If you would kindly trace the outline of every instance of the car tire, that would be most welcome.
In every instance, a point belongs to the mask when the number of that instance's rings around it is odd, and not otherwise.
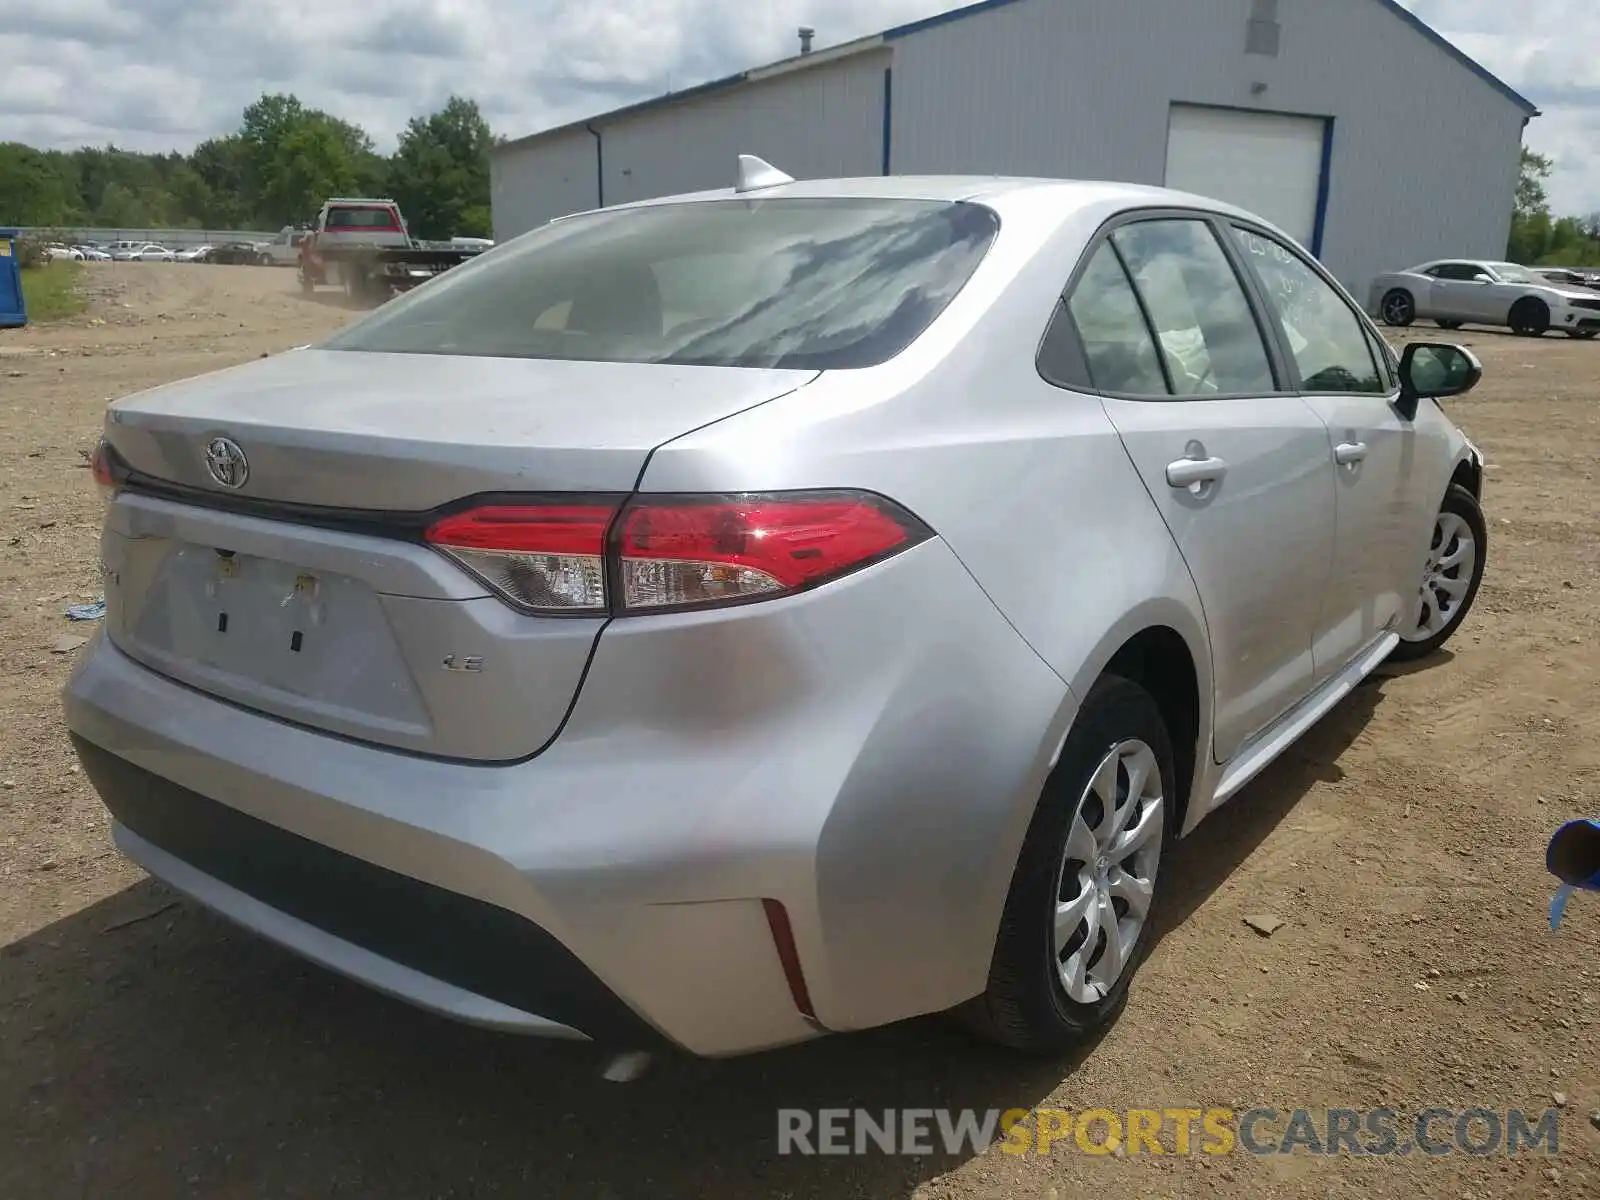
[[[1408,327],[1414,322],[1416,314],[1415,301],[1410,292],[1402,288],[1392,289],[1385,294],[1380,304],[1380,314],[1385,324],[1396,327]]]
[[[261,254],[257,256],[256,263],[261,266],[271,266],[274,262],[269,254]]]
[[[1457,320],[1448,320],[1440,319],[1434,323],[1440,328],[1447,331],[1453,331],[1458,330],[1463,327],[1464,322]]]
[[[1417,607],[1408,629],[1390,656],[1392,661],[1413,661],[1432,655],[1454,634],[1472,607],[1484,574],[1487,548],[1487,528],[1479,500],[1465,488],[1452,483],[1436,517],[1416,601]],[[1463,554],[1462,561],[1449,565],[1457,553]]]
[[[1598,335],[1600,335],[1600,330],[1588,329],[1590,330],[1566,330],[1567,337],[1578,340],[1593,340]]]
[[[993,1043],[1036,1054],[1055,1054],[1073,1046],[1113,1019],[1125,1002],[1129,985],[1151,940],[1160,875],[1174,827],[1175,772],[1169,734],[1156,701],[1145,689],[1127,679],[1107,674],[1091,688],[1068,735],[1033,816],[1013,876],[996,941],[986,991],[955,1012],[972,1032]],[[1121,969],[1109,970],[1106,955],[1112,950],[1100,917],[1108,905],[1118,921]],[[1129,896],[1143,898],[1145,917],[1128,931]],[[1075,901],[1084,907],[1076,922],[1068,921],[1058,938],[1057,919]],[[1140,838],[1111,837],[1119,827],[1141,830]],[[1131,782],[1140,782],[1138,794],[1128,798]]]
[[[1541,337],[1550,327],[1550,311],[1548,305],[1543,301],[1533,297],[1524,297],[1513,305],[1509,315],[1509,323],[1513,332],[1521,336]]]

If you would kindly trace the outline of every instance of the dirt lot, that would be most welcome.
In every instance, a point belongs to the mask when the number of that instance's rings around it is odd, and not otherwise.
[[[69,324],[0,336],[0,792],[0,1197],[217,1196],[906,1197],[1574,1197],[1600,1192],[1600,959],[1600,897],[1578,896],[1559,935],[1547,930],[1543,846],[1560,820],[1600,813],[1600,634],[1593,598],[1599,591],[1600,344],[1464,332],[1486,363],[1485,384],[1450,409],[1489,456],[1490,572],[1468,625],[1437,663],[1369,683],[1178,851],[1162,935],[1119,1024],[1076,1060],[1043,1064],[991,1054],[930,1021],[729,1063],[665,1063],[626,1087],[601,1082],[593,1051],[500,1038],[437,1021],[309,967],[176,900],[112,852],[106,818],[67,749],[56,700],[85,629],[63,619],[66,605],[94,598],[99,502],[84,461],[109,398],[310,341],[349,317],[347,309],[296,295],[287,270],[115,263],[91,268],[92,307]],[[1563,1098],[1558,1157],[1090,1157],[1064,1142],[1049,1156],[778,1158],[778,1107],[1358,1108],[1541,1109]],[[1242,922],[1248,913],[1276,913],[1286,927],[1263,939]]]

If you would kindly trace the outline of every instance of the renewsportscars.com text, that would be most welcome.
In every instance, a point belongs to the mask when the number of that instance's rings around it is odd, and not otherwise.
[[[1165,1107],[1116,1110],[1102,1109],[783,1109],[778,1111],[778,1153],[786,1155],[960,1155],[980,1153],[993,1147],[1012,1155],[1079,1153],[1094,1155],[1220,1155],[1409,1156],[1555,1154],[1559,1153],[1559,1110],[1550,1108],[1531,1114],[1519,1109],[1427,1107],[1410,1114],[1393,1109],[1310,1109]]]

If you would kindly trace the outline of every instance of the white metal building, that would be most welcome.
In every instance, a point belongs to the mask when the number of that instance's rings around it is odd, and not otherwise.
[[[961,9],[505,143],[492,155],[493,232],[502,241],[566,213],[666,194],[730,186],[737,153],[757,154],[797,178],[921,173],[1012,174],[1161,183],[1234,202],[1258,212],[1300,239],[1360,295],[1372,275],[1438,256],[1499,257],[1506,249],[1523,129],[1537,108],[1392,0],[986,0]]]

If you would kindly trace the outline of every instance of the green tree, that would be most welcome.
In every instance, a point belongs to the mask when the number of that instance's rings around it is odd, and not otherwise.
[[[1515,193],[1512,222],[1507,249],[1507,258],[1518,263],[1536,263],[1548,253],[1553,227],[1549,206],[1547,184],[1553,165],[1551,159],[1524,146],[1521,150],[1518,181]]]
[[[81,216],[81,208],[74,181],[62,156],[56,153],[41,151],[19,143],[0,142],[0,223],[28,226],[58,226],[71,223]]]
[[[94,223],[100,226],[116,228],[150,228],[150,214],[142,198],[130,187],[119,181],[113,181],[104,188],[100,203],[94,214]]]
[[[264,211],[287,223],[307,220],[327,197],[350,194],[359,184],[358,161],[343,131],[318,114],[302,122],[283,136],[271,164],[262,198]]]
[[[475,101],[452,95],[440,110],[426,117],[413,118],[401,134],[390,167],[391,191],[405,213],[413,235],[424,238],[445,238],[456,235],[486,236],[489,231],[489,152],[494,144],[492,132]]]
[[[1524,146],[1521,150],[1519,176],[1514,205],[1514,216],[1526,219],[1541,214],[1549,215],[1547,183],[1553,167],[1552,159]]]

